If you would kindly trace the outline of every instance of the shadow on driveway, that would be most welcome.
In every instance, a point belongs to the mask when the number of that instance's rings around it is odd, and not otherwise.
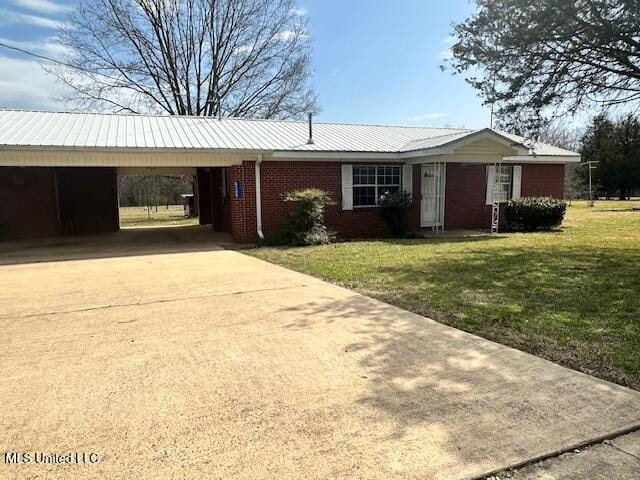
[[[83,235],[32,240],[0,242],[0,265],[7,265],[70,260],[76,260],[176,253],[220,250],[234,246],[231,236],[225,233],[213,232],[210,226],[204,225],[194,226],[123,228],[119,231],[95,235]]]
[[[287,325],[292,329],[322,328],[323,323],[332,330],[346,329],[359,340],[344,346],[344,354],[358,361],[365,373],[362,377],[367,384],[366,392],[357,400],[362,406],[380,412],[381,417],[373,416],[371,428],[379,431],[390,419],[394,426],[384,440],[419,444],[421,449],[430,449],[434,454],[432,467],[441,462],[440,469],[454,468],[452,464],[465,465],[457,472],[462,477],[489,474],[495,470],[557,453],[592,441],[638,428],[640,424],[640,395],[636,392],[565,368],[525,353],[463,332],[363,296],[356,295],[331,301],[324,299],[283,310],[283,316],[296,312],[297,321]],[[405,451],[404,462],[411,462],[411,452]]]

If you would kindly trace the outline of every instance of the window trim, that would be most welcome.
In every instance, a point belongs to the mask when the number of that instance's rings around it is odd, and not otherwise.
[[[388,187],[397,187],[402,190],[403,177],[402,166],[401,164],[353,164],[352,169],[360,167],[371,167],[375,168],[375,172],[374,176],[375,180],[375,184],[356,184],[354,180],[356,175],[354,171],[352,174],[352,191],[353,209],[368,208],[375,208],[379,206],[379,200],[380,196],[378,192],[379,188]],[[375,204],[361,205],[356,205],[355,198],[355,189],[359,187],[375,187]],[[398,184],[378,184],[378,167],[393,167],[398,169],[398,177],[399,179]]]
[[[513,182],[514,170],[513,165],[502,165],[498,168],[509,169],[509,179],[508,183],[509,187],[507,192],[506,199],[497,201],[500,203],[507,203],[512,199],[513,195]],[[494,172],[494,183],[501,185],[506,185],[508,182],[497,182],[498,175],[507,175],[504,173],[499,173],[497,168],[496,168]],[[495,191],[491,195],[495,195]]]

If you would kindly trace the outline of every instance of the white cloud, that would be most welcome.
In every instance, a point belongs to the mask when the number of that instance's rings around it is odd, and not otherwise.
[[[306,8],[302,7],[298,7],[293,10],[292,13],[297,16],[304,16],[308,14],[308,10]]]
[[[0,24],[19,23],[32,25],[46,28],[57,29],[66,25],[64,22],[46,17],[39,16],[20,13],[10,10],[0,9]]]
[[[275,36],[275,39],[282,41],[286,41],[295,38],[296,35],[298,35],[296,32],[292,31],[280,31],[282,32],[278,32]]]
[[[254,48],[250,45],[242,45],[238,47],[236,47],[234,51],[239,54],[246,53],[250,53],[253,49]]]
[[[11,58],[0,56],[0,107],[32,109],[59,109],[63,106],[52,97],[60,97],[64,91],[64,87],[56,83],[55,78],[47,74],[42,68],[40,63],[36,61]]]
[[[26,41],[17,41],[0,37],[0,42],[29,52],[38,54],[56,59],[58,59],[68,53],[69,53],[69,49],[63,45],[57,42],[56,37],[47,37],[40,40]]]
[[[433,113],[429,113],[418,115],[412,116],[407,118],[406,121],[413,122],[431,120],[435,120],[445,118],[449,116],[449,113],[435,112]]]
[[[10,0],[14,5],[42,13],[64,13],[70,11],[71,7],[67,5],[63,5],[49,0]]]

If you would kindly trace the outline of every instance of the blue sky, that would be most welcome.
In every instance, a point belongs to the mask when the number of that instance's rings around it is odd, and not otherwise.
[[[318,94],[322,112],[318,119],[326,121],[418,125],[446,125],[479,128],[489,125],[489,113],[475,93],[461,78],[439,68],[451,42],[451,23],[461,21],[472,12],[473,5],[465,0],[300,0],[299,5],[307,12],[313,47],[313,84]],[[0,0],[0,41],[7,41],[31,51],[54,57],[61,53],[55,41],[56,25],[64,19],[73,1],[57,0]],[[54,97],[62,93],[62,88],[43,72],[35,60],[0,49],[0,106],[35,109],[65,109]]]

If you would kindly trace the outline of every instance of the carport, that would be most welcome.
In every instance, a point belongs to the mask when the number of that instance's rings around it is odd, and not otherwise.
[[[196,197],[201,225],[211,225],[214,231],[231,233],[231,207],[229,177],[229,165],[241,161],[240,157],[217,154],[213,152],[186,152],[173,150],[85,148],[22,147],[0,149],[0,240],[52,237],[61,235],[90,234],[118,231],[119,225],[117,179],[119,175],[188,175],[197,177]]]
[[[210,225],[213,231],[230,234],[235,241],[253,241],[260,230],[259,186],[255,185],[258,167],[265,149],[259,147],[264,139],[260,136],[247,138],[243,124],[218,121],[210,118],[115,114],[40,112],[0,110],[0,240],[31,239],[84,234],[100,234],[119,230],[118,175],[187,175],[195,178],[194,192],[201,225]]]

